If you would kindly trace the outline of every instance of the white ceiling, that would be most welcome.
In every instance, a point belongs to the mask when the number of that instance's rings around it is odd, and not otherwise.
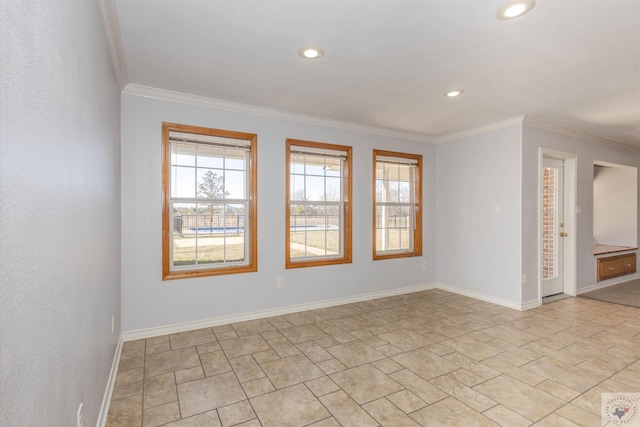
[[[116,12],[107,27],[122,85],[133,84],[324,118],[422,134],[435,138],[524,115],[531,118],[593,136],[640,147],[640,0],[538,0],[531,13],[514,20],[500,21],[495,16],[506,0],[105,0]],[[321,46],[326,54],[318,60],[302,60],[297,51],[307,45]],[[463,88],[466,92],[457,99],[444,98],[443,91]]]

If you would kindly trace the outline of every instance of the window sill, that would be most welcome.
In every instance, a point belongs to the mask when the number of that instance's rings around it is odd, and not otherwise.
[[[344,258],[330,259],[294,261],[287,261],[285,267],[287,269],[300,268],[313,267],[333,265],[343,264],[347,264],[352,262],[351,257],[342,257]]]
[[[243,265],[245,266],[231,267],[225,267],[195,270],[177,271],[171,271],[167,273],[163,272],[163,281],[203,277],[245,273],[256,272],[258,271],[257,266],[253,265]]]
[[[373,261],[389,259],[405,258],[422,256],[422,251],[414,251],[412,252],[399,252],[379,254],[373,254]]]

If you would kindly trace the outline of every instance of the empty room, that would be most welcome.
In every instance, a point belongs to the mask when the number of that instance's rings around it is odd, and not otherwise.
[[[638,271],[640,132],[640,0],[41,0],[0,0],[0,426],[205,427],[569,426],[640,425],[640,275]]]

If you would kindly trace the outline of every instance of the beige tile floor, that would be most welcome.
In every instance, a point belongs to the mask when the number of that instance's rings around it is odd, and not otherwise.
[[[232,324],[124,343],[108,418],[107,426],[230,426],[259,427],[316,426],[508,426],[600,426],[601,393],[608,392],[640,392],[640,309],[581,298],[563,299],[526,312],[521,312],[439,290],[428,291]]]

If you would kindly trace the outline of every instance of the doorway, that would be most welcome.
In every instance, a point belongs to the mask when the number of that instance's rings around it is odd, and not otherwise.
[[[541,253],[542,275],[542,298],[563,293],[564,289],[564,255],[564,237],[568,236],[564,229],[564,160],[544,157],[542,173],[542,248]]]
[[[576,159],[575,155],[547,150],[542,150],[540,160],[539,243],[539,260],[540,268],[539,293],[541,302],[544,297],[546,302],[550,301],[552,296],[576,295],[576,216],[579,210],[576,204]]]

